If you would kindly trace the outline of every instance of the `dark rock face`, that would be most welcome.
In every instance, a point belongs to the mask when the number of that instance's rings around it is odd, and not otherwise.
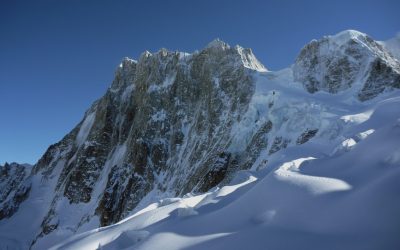
[[[340,56],[329,54],[325,56],[321,56],[321,50],[325,50],[329,45],[330,40],[328,38],[324,38],[319,41],[313,41],[303,48],[295,63],[294,72],[296,80],[300,81],[311,94],[320,90],[324,90],[331,93],[337,93],[338,91],[350,88],[352,83],[354,82],[361,64],[359,62],[350,59],[346,56]],[[348,53],[350,54],[353,59],[360,56],[357,50],[350,49]],[[353,48],[353,41],[350,41],[349,48]]]
[[[273,125],[271,121],[267,121],[266,123],[262,125],[258,131],[253,135],[252,139],[248,145],[247,146],[245,151],[244,152],[244,156],[241,157],[241,159],[244,159],[242,164],[241,165],[240,169],[250,169],[256,159],[260,154],[260,152],[268,147],[268,143],[269,133],[272,129]]]
[[[0,220],[12,216],[16,212],[21,202],[23,202],[28,196],[31,188],[29,180],[27,180],[30,170],[31,166],[22,165],[15,163],[10,163],[12,164],[5,163],[5,165],[0,167]]]
[[[269,151],[269,154],[272,154],[277,152],[282,149],[286,148],[290,142],[291,141],[280,136],[277,137],[276,136],[273,142]]]
[[[382,46],[366,35],[355,31],[345,31],[331,37],[325,37],[320,40],[311,42],[302,49],[293,67],[293,72],[295,80],[302,83],[308,92],[313,93],[320,91],[325,91],[331,93],[337,93],[350,88],[354,85],[361,85],[362,87],[358,89],[357,97],[362,101],[368,100],[376,96],[387,88],[399,88],[400,63]]]
[[[318,129],[308,129],[300,135],[297,140],[296,143],[299,145],[306,143],[308,141],[316,135],[318,131]]]
[[[210,162],[214,167],[207,172],[200,181],[197,188],[196,189],[201,192],[205,192],[209,190],[211,188],[218,185],[219,183],[223,181],[226,176],[228,169],[231,165],[235,165],[236,164],[232,164],[232,159],[231,161],[232,154],[223,152],[216,155],[218,156],[213,157],[213,162]]]
[[[386,89],[390,89],[394,88],[399,89],[400,87],[400,65],[397,69],[392,67],[382,60],[378,58],[371,63],[371,69],[368,76],[364,86],[358,96],[361,101],[369,100],[377,96],[381,93]]]

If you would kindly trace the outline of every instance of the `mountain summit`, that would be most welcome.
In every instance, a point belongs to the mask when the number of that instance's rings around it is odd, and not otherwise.
[[[400,66],[399,61],[392,56],[381,44],[375,41],[367,35],[358,31],[348,30],[338,33],[337,35],[324,37],[320,40],[313,40],[302,49],[293,67],[294,76],[297,81],[302,82],[307,90],[311,93],[319,91],[326,91],[332,93],[337,93],[351,88],[362,102],[375,97],[381,92],[395,88],[399,88],[400,76]]]

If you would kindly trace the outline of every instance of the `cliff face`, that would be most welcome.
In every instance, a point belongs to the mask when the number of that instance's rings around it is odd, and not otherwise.
[[[276,153],[286,148],[306,143],[315,137],[321,140],[332,140],[339,137],[345,123],[327,113],[332,112],[332,103],[322,103],[292,93],[291,88],[305,87],[308,92],[326,91],[332,93],[338,93],[348,89],[355,89],[355,97],[362,101],[371,99],[386,90],[399,87],[399,63],[388,54],[383,47],[366,36],[351,32],[309,43],[302,51],[294,66],[279,72],[269,72],[255,57],[250,49],[230,46],[219,40],[212,41],[204,50],[191,54],[161,50],[156,53],[144,52],[137,62],[126,57],[117,69],[113,83],[104,96],[94,103],[77,126],[59,142],[51,146],[30,172],[16,168],[17,173],[10,179],[7,174],[1,174],[1,184],[10,186],[13,191],[2,192],[0,207],[0,227],[6,228],[17,224],[20,217],[35,208],[36,217],[31,226],[25,229],[28,236],[27,242],[34,248],[44,247],[40,241],[46,237],[55,241],[81,231],[118,222],[134,211],[158,199],[206,191],[218,185],[226,184],[240,170],[266,168],[271,157],[281,157]],[[261,157],[261,152],[268,152]]]
[[[10,163],[12,164],[5,163],[4,167],[0,165],[0,220],[9,217],[17,211],[19,204],[25,200],[28,196],[30,189],[30,184],[24,181],[30,173],[31,166],[27,165],[23,165],[16,163]]]
[[[266,71],[249,49],[244,49],[238,46],[233,48],[221,41],[215,40],[199,53],[191,54],[161,50],[154,54],[147,52],[143,53],[138,61],[125,58],[117,70],[115,79],[105,95],[93,104],[80,124],[76,127],[58,143],[51,146],[34,167],[31,176],[26,179],[26,183],[30,183],[32,176],[40,177],[40,183],[54,183],[54,193],[48,194],[52,197],[44,208],[44,217],[35,239],[39,239],[58,229],[64,230],[68,226],[68,230],[76,231],[79,227],[95,218],[101,226],[108,225],[122,219],[138,205],[140,201],[150,193],[159,196],[177,196],[192,192],[203,192],[226,180],[237,170],[250,167],[255,159],[256,155],[247,155],[243,159],[227,150],[232,138],[230,133],[232,126],[240,120],[242,115],[247,109],[255,90],[254,75],[256,71]],[[79,221],[75,226],[65,219],[72,216],[76,217],[73,221]],[[271,124],[267,125],[259,134],[267,133]],[[259,142],[249,142],[249,147]],[[32,185],[28,184],[27,196]],[[5,215],[11,216],[15,209]]]

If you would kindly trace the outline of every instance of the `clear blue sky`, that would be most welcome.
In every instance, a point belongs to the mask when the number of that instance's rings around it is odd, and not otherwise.
[[[369,34],[375,39],[384,40],[394,36],[400,29],[400,0],[360,1],[339,0],[329,1],[297,1],[293,0],[259,1],[254,0],[236,1],[221,0],[175,1],[154,0],[138,1],[121,1],[39,0],[31,1],[1,0],[0,8],[0,163],[13,161],[35,163],[50,144],[57,142],[81,120],[85,111],[95,99],[101,97],[113,79],[114,72],[121,59],[126,56],[137,58],[143,50],[157,51],[160,47],[189,52],[202,48],[211,40],[218,37],[232,45],[239,44],[245,47],[251,47],[258,58],[270,69],[274,70],[283,68],[291,64],[302,47],[313,38],[319,38],[324,35],[333,34],[345,29],[356,29]]]

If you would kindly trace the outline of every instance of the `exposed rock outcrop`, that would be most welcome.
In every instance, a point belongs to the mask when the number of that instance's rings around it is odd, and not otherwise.
[[[29,180],[27,178],[31,170],[31,166],[27,165],[23,165],[16,163],[10,163],[12,164],[5,163],[5,165],[0,167],[0,220],[11,216],[15,213],[21,203],[28,197],[31,187]]]

